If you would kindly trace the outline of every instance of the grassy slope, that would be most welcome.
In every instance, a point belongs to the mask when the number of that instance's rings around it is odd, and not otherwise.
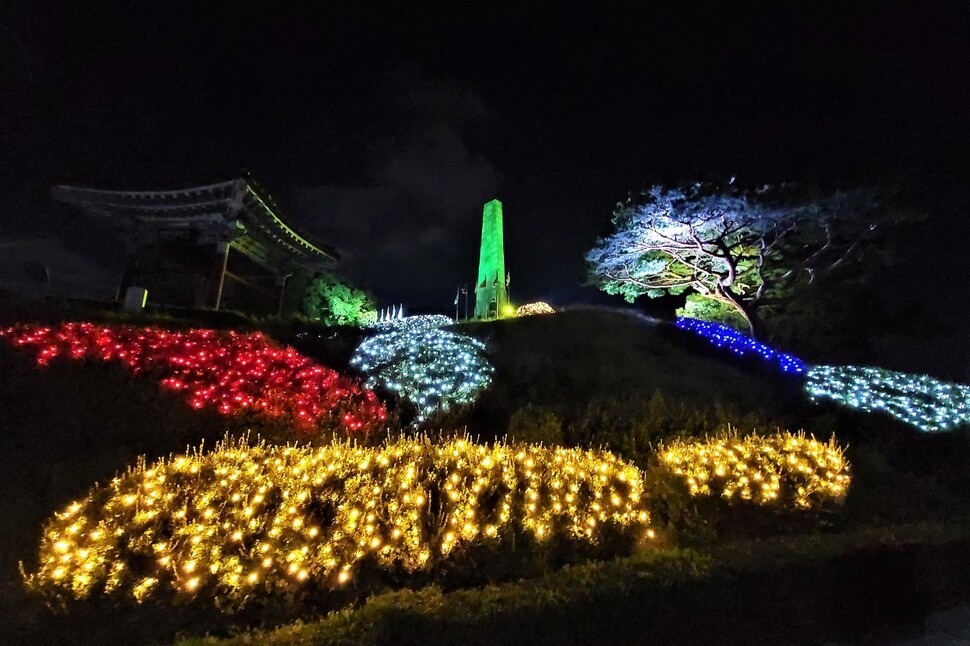
[[[482,398],[468,421],[470,429],[486,438],[490,430],[507,428],[508,414],[528,404],[560,413],[566,425],[583,417],[591,403],[616,400],[620,405],[611,409],[615,414],[650,414],[648,399],[656,392],[688,409],[701,410],[704,417],[732,420],[773,430],[772,426],[805,431],[823,439],[833,433],[848,447],[848,457],[855,466],[855,484],[846,504],[852,522],[907,522],[915,519],[942,518],[970,511],[970,472],[964,467],[970,457],[970,430],[936,434],[920,433],[885,416],[852,412],[832,406],[816,406],[805,402],[799,382],[779,375],[756,360],[740,360],[687,332],[620,313],[592,310],[516,319],[489,324],[462,324],[458,329],[487,341],[496,370],[496,382]],[[593,420],[605,426],[612,422],[608,416]],[[596,444],[596,436],[578,439]]]
[[[482,325],[462,325],[461,330],[487,339],[496,368],[495,383],[467,420],[471,430],[484,437],[504,434],[510,412],[529,404],[557,411],[565,418],[580,415],[589,402],[606,399],[623,401],[649,397],[654,391],[705,407],[716,401],[761,417],[779,420],[795,428],[835,428],[852,434],[855,463],[864,469],[848,505],[852,516],[862,522],[899,522],[948,517],[969,507],[954,491],[970,491],[966,478],[958,476],[960,462],[970,451],[948,438],[926,438],[894,429],[887,440],[880,439],[884,420],[838,417],[824,410],[814,413],[800,402],[795,388],[767,372],[724,359],[701,342],[674,329],[617,314],[583,311]],[[134,462],[139,453],[154,457],[217,438],[234,425],[214,416],[199,415],[147,383],[132,382],[120,369],[101,366],[56,365],[42,372],[33,368],[29,360],[0,344],[0,487],[4,494],[0,499],[0,627],[10,627],[21,641],[63,639],[83,628],[90,641],[118,640],[118,630],[130,629],[129,641],[142,641],[170,637],[180,626],[207,629],[207,617],[182,608],[165,613],[119,611],[90,603],[54,621],[40,605],[24,598],[16,568],[17,560],[31,561],[43,520],[81,494],[96,481],[104,481]],[[321,341],[320,354],[336,369],[349,346],[344,333],[335,349]],[[918,455],[921,468],[902,474],[893,460]],[[870,426],[868,431],[856,433],[855,422]],[[941,461],[950,461],[939,475]]]
[[[159,457],[205,440],[211,442],[237,426],[217,416],[193,412],[174,397],[160,393],[152,383],[132,381],[122,369],[110,366],[58,363],[45,370],[35,370],[29,357],[0,342],[0,469],[0,488],[9,494],[0,498],[0,576],[8,578],[15,574],[17,561],[26,558],[35,544],[42,521],[98,481],[104,482],[134,462],[137,456]],[[529,403],[558,408],[576,408],[597,397],[633,397],[659,389],[698,401],[735,401],[750,409],[776,408],[764,394],[767,389],[778,391],[770,377],[753,375],[670,342],[658,328],[624,316],[581,311],[556,317],[540,317],[461,329],[489,338],[497,375],[482,407],[497,423],[481,433],[504,434],[508,411]],[[347,344],[345,334],[336,340],[342,352]]]
[[[961,574],[970,564],[970,527],[925,524],[849,532],[841,535],[783,537],[732,543],[701,550],[652,550],[609,562],[574,565],[541,578],[444,593],[435,586],[416,591],[389,592],[373,597],[358,609],[331,614],[324,619],[245,634],[227,640],[190,638],[180,646],[229,645],[256,643],[269,645],[422,644],[613,644],[744,644],[823,643],[846,640],[878,643],[904,623],[918,623],[933,605],[970,595],[970,582]]]
[[[83,494],[93,483],[108,481],[142,455],[155,458],[222,437],[226,429],[225,421],[210,415],[198,415],[179,402],[158,392],[153,384],[132,381],[119,367],[60,364],[39,372],[30,360],[0,342],[0,455],[0,577],[0,626],[19,625],[30,621],[38,609],[25,602],[19,580],[18,561],[32,562],[44,520]]]
[[[596,399],[639,399],[656,391],[701,407],[718,401],[740,413],[823,434],[834,429],[852,441],[849,454],[857,469],[854,485],[835,533],[716,543],[692,551],[644,552],[627,559],[574,566],[543,578],[446,593],[435,587],[378,594],[360,608],[266,632],[248,633],[228,643],[310,644],[395,643],[767,643],[879,638],[880,627],[919,620],[932,605],[970,595],[962,568],[970,563],[970,528],[965,524],[970,506],[968,480],[960,463],[969,455],[967,433],[932,436],[918,434],[882,418],[806,406],[795,386],[750,363],[735,361],[680,331],[618,314],[580,311],[546,317],[459,326],[460,330],[486,340],[496,367],[496,382],[467,420],[472,430],[486,436],[488,428],[502,428],[510,411],[530,404],[571,418]]]
[[[741,369],[739,365],[724,361],[688,334],[667,325],[608,311],[582,310],[550,316],[537,316],[485,324],[460,325],[457,329],[487,340],[496,368],[496,382],[489,396],[514,408],[527,403],[559,409],[582,406],[591,399],[608,397],[618,399],[651,395],[658,390],[691,402],[706,403],[717,401],[744,409],[782,413],[791,392],[774,375]]]
[[[444,420],[442,426],[464,426],[483,439],[504,432],[516,411],[547,411],[562,421],[566,443],[600,445],[619,450],[616,434],[636,435],[637,419],[666,417],[667,425],[696,426],[687,419],[692,416],[707,419],[703,426],[717,426],[717,421],[746,419],[745,426],[802,428],[804,407],[796,383],[780,378],[757,363],[727,360],[723,353],[715,352],[703,341],[670,325],[613,312],[583,310],[482,324],[462,324],[455,329],[486,340],[495,370],[495,381],[468,415]],[[656,428],[643,429],[641,440],[655,443],[658,439]],[[663,402],[652,401],[659,392]]]

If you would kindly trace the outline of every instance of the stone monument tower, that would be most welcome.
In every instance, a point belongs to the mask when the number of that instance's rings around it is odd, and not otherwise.
[[[475,319],[490,319],[504,316],[508,305],[507,288],[507,275],[505,270],[502,203],[496,198],[484,205],[483,216],[482,237],[478,278],[476,284]]]

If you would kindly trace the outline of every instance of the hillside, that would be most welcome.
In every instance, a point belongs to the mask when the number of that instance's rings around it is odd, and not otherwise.
[[[797,400],[797,386],[752,362],[740,361],[667,323],[659,323],[635,315],[603,310],[576,310],[549,316],[535,316],[483,324],[461,324],[456,329],[486,341],[496,370],[495,383],[479,405],[512,411],[527,405],[550,409],[558,414],[572,416],[592,403],[605,401],[624,402],[651,397],[658,392],[670,400],[708,409],[718,405],[735,409],[741,413],[781,419],[790,418],[791,405]]]
[[[494,369],[492,384],[477,403],[433,418],[423,429],[428,432],[466,430],[483,440],[509,435],[520,441],[609,449],[642,468],[648,467],[656,443],[677,436],[704,436],[730,425],[740,430],[803,429],[824,439],[834,432],[849,447],[847,455],[853,467],[853,484],[842,512],[807,519],[828,532],[880,532],[896,523],[957,522],[968,515],[970,485],[964,467],[970,448],[967,433],[921,434],[879,415],[864,415],[806,403],[795,379],[774,373],[757,360],[737,358],[690,333],[634,315],[610,311],[580,310],[490,323],[463,324],[450,328],[483,340]],[[140,454],[152,459],[202,444],[207,448],[226,433],[238,435],[250,430],[288,441],[302,437],[251,417],[235,419],[196,410],[148,380],[132,379],[120,366],[60,361],[38,370],[29,356],[0,341],[0,486],[6,492],[0,504],[0,625],[10,625],[25,639],[61,640],[83,626],[93,641],[117,637],[106,617],[124,617],[133,633],[166,641],[178,631],[224,633],[267,620],[257,614],[246,618],[201,610],[191,615],[155,605],[137,610],[86,603],[66,615],[51,617],[38,601],[25,597],[17,567],[18,561],[31,568],[44,520],[84,493],[94,482],[106,482],[135,463]],[[742,513],[702,518],[693,515],[683,537],[687,545],[731,545],[730,541],[805,530],[804,519],[792,524],[776,515]],[[354,347],[366,334],[356,330],[276,326],[267,332],[344,373]],[[498,582],[521,576],[514,568],[495,576]],[[359,440],[372,445],[383,438],[371,436]]]

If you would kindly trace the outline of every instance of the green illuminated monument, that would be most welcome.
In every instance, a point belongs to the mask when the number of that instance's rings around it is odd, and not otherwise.
[[[484,205],[479,271],[476,286],[475,318],[482,319],[498,318],[508,315],[507,276],[505,269],[503,229],[503,217],[502,204],[497,198]]]

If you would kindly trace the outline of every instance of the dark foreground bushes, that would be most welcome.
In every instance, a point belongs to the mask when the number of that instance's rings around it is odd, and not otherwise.
[[[181,646],[209,644],[438,644],[759,644],[847,642],[884,643],[904,633],[899,625],[920,623],[930,609],[970,594],[970,585],[963,574],[970,565],[970,546],[965,527],[958,531],[920,524],[832,535],[789,537],[727,544],[707,552],[688,549],[650,550],[625,559],[572,566],[542,578],[447,593],[436,587],[386,593],[371,598],[363,606],[271,630],[245,633],[224,642],[216,639],[188,639]]]

